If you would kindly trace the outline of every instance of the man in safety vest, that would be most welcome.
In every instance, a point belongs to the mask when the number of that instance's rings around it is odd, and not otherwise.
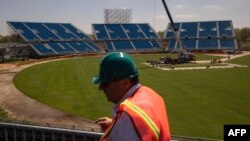
[[[138,72],[135,64],[131,57],[127,54],[122,52],[114,52],[108,54],[101,59],[99,75],[93,78],[92,81],[95,84],[99,84],[99,89],[103,91],[109,101],[114,103],[113,114],[113,118],[103,117],[98,119],[96,123],[101,126],[101,127],[104,132],[104,134],[100,140],[103,141],[170,141],[170,132],[168,120],[164,101],[161,96],[151,89],[145,86],[143,86],[139,83]]]

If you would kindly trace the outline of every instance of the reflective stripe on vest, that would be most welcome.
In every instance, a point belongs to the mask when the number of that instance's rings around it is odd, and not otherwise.
[[[135,113],[140,117],[141,117],[146,124],[149,128],[154,133],[156,140],[159,140],[160,132],[158,128],[152,119],[139,107],[131,102],[127,100],[125,100],[125,101],[121,103],[121,105],[125,105],[127,107]]]

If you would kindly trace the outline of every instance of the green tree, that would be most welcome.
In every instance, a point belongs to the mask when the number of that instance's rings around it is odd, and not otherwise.
[[[250,28],[245,28],[247,27],[243,28],[242,28],[240,33],[240,37],[243,42],[246,43],[248,38],[250,37]]]
[[[237,28],[235,29],[235,33],[238,44],[240,48],[246,48],[250,46],[248,45],[250,41],[249,38],[250,40],[250,28],[246,27],[245,27],[241,29]]]
[[[164,31],[158,31],[158,34],[162,39],[164,35]]]
[[[2,43],[13,42],[24,43],[23,39],[18,35],[16,34],[11,34],[13,35],[0,36],[0,43]]]
[[[235,28],[234,31],[235,31],[235,35],[237,43],[239,48],[241,48],[241,40],[239,34],[240,36],[240,33],[241,29],[239,28]]]

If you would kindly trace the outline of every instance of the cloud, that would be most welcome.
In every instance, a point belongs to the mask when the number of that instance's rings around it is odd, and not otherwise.
[[[156,18],[162,20],[163,20],[167,19],[166,15],[156,15]]]
[[[187,5],[179,4],[177,5],[175,5],[174,8],[178,9],[182,9],[187,7]]]
[[[127,7],[123,7],[120,9],[130,9]]]
[[[206,5],[202,7],[205,9],[210,10],[224,10],[224,8],[218,5]]]
[[[179,20],[193,20],[198,18],[198,16],[193,14],[179,14],[181,15],[176,15],[175,18]]]

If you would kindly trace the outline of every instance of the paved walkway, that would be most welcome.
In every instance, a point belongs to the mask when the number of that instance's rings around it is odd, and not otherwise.
[[[250,51],[244,51],[240,54],[235,55],[231,55],[217,54],[210,54],[208,55],[220,56],[225,57],[221,59],[221,61],[225,61],[234,59],[242,57],[248,55],[250,55]],[[228,56],[230,56],[229,58],[228,60]]]
[[[100,131],[100,130],[99,126],[93,123],[93,121],[92,121],[78,117],[66,114],[65,113],[49,107],[37,101],[26,96],[19,91],[14,85],[12,81],[16,73],[20,72],[22,70],[35,64],[43,63],[45,62],[40,62],[38,63],[30,64],[10,69],[11,70],[0,71],[0,107],[8,112],[10,115],[12,117],[19,120],[29,121],[32,123],[42,125],[48,125],[58,127],[71,128],[72,130],[73,126],[75,129],[95,131]]]

